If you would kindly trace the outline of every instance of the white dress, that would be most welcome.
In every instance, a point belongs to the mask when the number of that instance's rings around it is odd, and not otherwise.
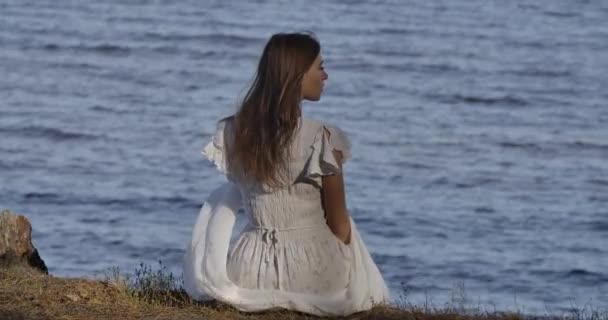
[[[326,224],[321,199],[321,176],[338,173],[340,169],[331,149],[341,150],[344,160],[350,159],[350,141],[340,129],[314,120],[302,119],[296,130],[291,150],[292,157],[287,170],[289,186],[279,190],[271,190],[253,181],[248,181],[231,173],[225,157],[225,143],[231,142],[231,125],[219,122],[215,135],[202,152],[230,181],[216,190],[205,201],[193,230],[192,240],[188,245],[184,259],[184,285],[188,294],[195,300],[215,299],[232,305],[241,311],[258,311],[279,307],[322,316],[345,315],[369,309],[376,304],[389,303],[389,293],[385,282],[365,246],[355,224],[351,218],[351,241],[347,246],[335,236]],[[235,218],[242,207],[248,223],[235,241],[230,241]]]

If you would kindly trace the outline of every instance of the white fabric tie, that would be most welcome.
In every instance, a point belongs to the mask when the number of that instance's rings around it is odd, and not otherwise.
[[[277,260],[278,259],[276,255],[276,245],[278,242],[277,234],[277,230],[275,229],[270,229],[260,228],[262,231],[262,240],[264,243],[268,245],[268,250],[266,251],[265,258],[265,263],[267,263],[268,264],[270,260],[270,256],[274,254],[275,262],[279,262],[275,260]]]
[[[291,231],[296,230],[318,228],[322,227],[326,223],[320,223],[312,225],[304,226],[288,228],[279,228],[255,226],[255,229],[262,231],[262,241],[267,245],[267,249],[264,254],[264,263],[269,264],[272,257],[276,267],[279,263],[277,253],[277,244],[279,241],[277,234],[284,231]],[[277,279],[279,288],[281,288],[282,278],[281,272],[277,269],[276,271],[277,275]]]
[[[319,228],[325,225],[325,223],[319,223],[317,224],[288,228],[276,228],[270,227],[254,226],[254,228],[262,232],[262,240],[265,244],[269,245],[269,249],[268,253],[265,258],[265,262],[268,263],[269,261],[269,256],[274,253],[275,259],[277,259],[275,249],[276,251],[276,246],[279,241],[278,233],[285,231],[289,231],[305,229]]]

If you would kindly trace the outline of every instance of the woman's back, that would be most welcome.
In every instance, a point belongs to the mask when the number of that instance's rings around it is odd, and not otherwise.
[[[226,149],[230,147],[232,136],[232,124],[230,120],[219,122],[212,144],[207,145],[203,153],[206,157],[215,163],[219,170],[226,174],[229,180],[237,184],[242,196],[245,210],[252,223],[259,226],[283,228],[311,225],[325,222],[324,216],[318,214],[323,212],[321,197],[321,176],[335,174],[340,170],[331,153],[332,149],[341,150],[346,161],[350,156],[350,142],[344,133],[336,127],[310,119],[302,119],[296,129],[290,151],[291,156],[284,180],[288,182],[282,188],[271,188],[257,181],[241,176],[231,171],[227,162]]]
[[[239,285],[246,288],[273,289],[315,293],[341,290],[348,284],[348,246],[336,238],[327,225],[321,200],[321,176],[335,173],[340,169],[330,150],[339,150],[348,157],[350,153],[350,142],[341,130],[314,120],[302,119],[296,131],[291,146],[291,158],[285,174],[287,185],[281,188],[271,188],[229,171],[225,155],[232,138],[232,123],[228,121],[219,123],[213,142],[205,148],[204,154],[217,165],[240,190],[244,209],[249,221],[243,232],[231,249],[228,261],[228,276]]]

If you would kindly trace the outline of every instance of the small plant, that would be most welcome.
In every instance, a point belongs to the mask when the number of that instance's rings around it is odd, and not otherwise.
[[[112,267],[102,272],[104,280],[103,281],[122,290],[131,296],[149,303],[160,305],[175,306],[181,306],[193,304],[194,302],[187,294],[183,288],[183,276],[177,277],[171,272],[168,272],[167,268],[163,265],[161,259],[158,262],[158,269],[154,270],[152,267],[141,262],[135,271],[133,276],[126,275],[122,275],[118,267]]]
[[[175,277],[172,272],[168,272],[166,266],[163,265],[161,259],[158,262],[158,268],[155,272],[151,267],[142,262],[139,267],[135,271],[135,277],[129,283],[128,288],[131,295],[152,303],[173,306],[179,306],[192,303],[192,301],[188,296],[183,288],[183,281],[182,277]]]
[[[96,277],[100,275],[102,276],[101,282],[123,290],[124,291],[128,291],[129,283],[129,275],[122,275],[118,266],[113,266],[101,271],[96,273]]]

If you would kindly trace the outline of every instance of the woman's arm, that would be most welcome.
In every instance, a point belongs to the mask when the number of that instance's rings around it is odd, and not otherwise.
[[[350,244],[350,221],[346,205],[342,169],[342,163],[343,159],[341,151],[333,150],[333,153],[340,167],[340,172],[336,174],[322,177],[322,201],[325,212],[327,223],[332,232],[342,241],[346,244]]]

